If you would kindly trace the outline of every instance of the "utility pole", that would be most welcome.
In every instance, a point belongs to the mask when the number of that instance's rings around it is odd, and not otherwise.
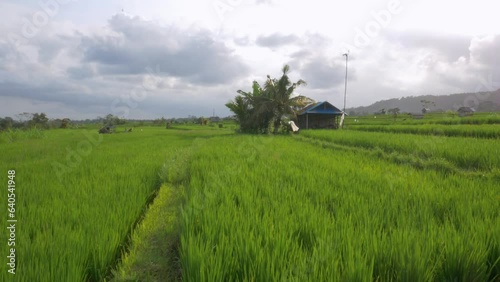
[[[348,70],[348,66],[349,50],[348,52],[343,54],[346,58],[346,65],[345,82],[344,100],[343,114],[344,118],[344,122],[342,124],[342,129],[343,127],[345,122],[345,118],[346,100],[347,86]]]

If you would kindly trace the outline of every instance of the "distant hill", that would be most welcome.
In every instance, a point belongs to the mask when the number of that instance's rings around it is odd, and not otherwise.
[[[468,93],[456,94],[435,96],[431,95],[417,96],[412,96],[379,101],[369,106],[349,108],[345,111],[351,115],[360,115],[371,114],[379,112],[383,109],[386,111],[393,108],[399,108],[401,113],[421,113],[424,107],[428,109],[432,112],[438,112],[451,110],[455,111],[464,106],[473,108],[478,112],[489,112],[500,111],[500,89],[492,92]],[[424,106],[423,100],[428,101]]]

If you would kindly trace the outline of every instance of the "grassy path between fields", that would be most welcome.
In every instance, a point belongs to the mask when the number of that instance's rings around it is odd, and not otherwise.
[[[143,220],[132,234],[131,245],[128,253],[124,255],[118,269],[114,271],[114,277],[112,281],[176,281],[180,280],[180,267],[177,260],[178,256],[179,236],[179,206],[181,202],[180,190],[183,187],[177,187],[164,184],[161,187],[156,198],[147,211]]]
[[[148,208],[142,221],[133,232],[130,246],[127,253],[123,255],[117,269],[113,271],[113,281],[181,281],[181,267],[179,258],[180,236],[181,229],[180,218],[181,207],[184,199],[185,188],[189,183],[189,168],[192,155],[206,140],[197,137],[189,147],[176,149],[160,169],[159,176],[162,184],[154,201]]]

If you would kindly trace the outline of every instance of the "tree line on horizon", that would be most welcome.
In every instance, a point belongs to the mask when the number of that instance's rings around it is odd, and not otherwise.
[[[15,130],[44,129],[70,128],[76,126],[90,124],[113,127],[114,126],[130,123],[134,126],[147,126],[145,125],[161,126],[177,124],[199,124],[206,125],[209,123],[215,123],[233,121],[233,118],[229,116],[221,118],[217,116],[209,117],[199,117],[191,115],[185,118],[175,118],[165,119],[164,117],[155,119],[124,119],[112,114],[109,114],[103,117],[99,116],[93,119],[77,120],[72,120],[68,118],[50,118],[44,113],[32,113],[25,112],[15,115],[15,119],[9,116],[0,117],[0,131]]]
[[[60,119],[49,119],[45,113],[30,113],[24,112],[17,115],[18,119],[16,120],[11,117],[0,117],[0,130],[21,129],[25,129],[36,128],[40,129],[59,128],[68,128],[72,121],[68,118]]]

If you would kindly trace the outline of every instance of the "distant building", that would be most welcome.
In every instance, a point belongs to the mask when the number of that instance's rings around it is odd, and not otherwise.
[[[475,110],[473,108],[467,107],[460,107],[457,111],[460,117],[471,116],[474,114]]]
[[[107,125],[99,129],[98,133],[101,134],[109,134],[114,133],[115,127],[116,126],[111,125]]]
[[[210,116],[210,122],[215,123],[217,123],[221,121],[220,117],[216,116],[212,116],[211,118]]]
[[[411,115],[413,119],[423,119],[424,117],[424,113],[411,113],[413,114],[409,114]]]
[[[338,128],[339,122],[343,112],[325,100],[324,102],[320,102],[309,105],[304,108],[297,114],[298,122],[298,127],[302,129],[308,129],[331,128]]]

